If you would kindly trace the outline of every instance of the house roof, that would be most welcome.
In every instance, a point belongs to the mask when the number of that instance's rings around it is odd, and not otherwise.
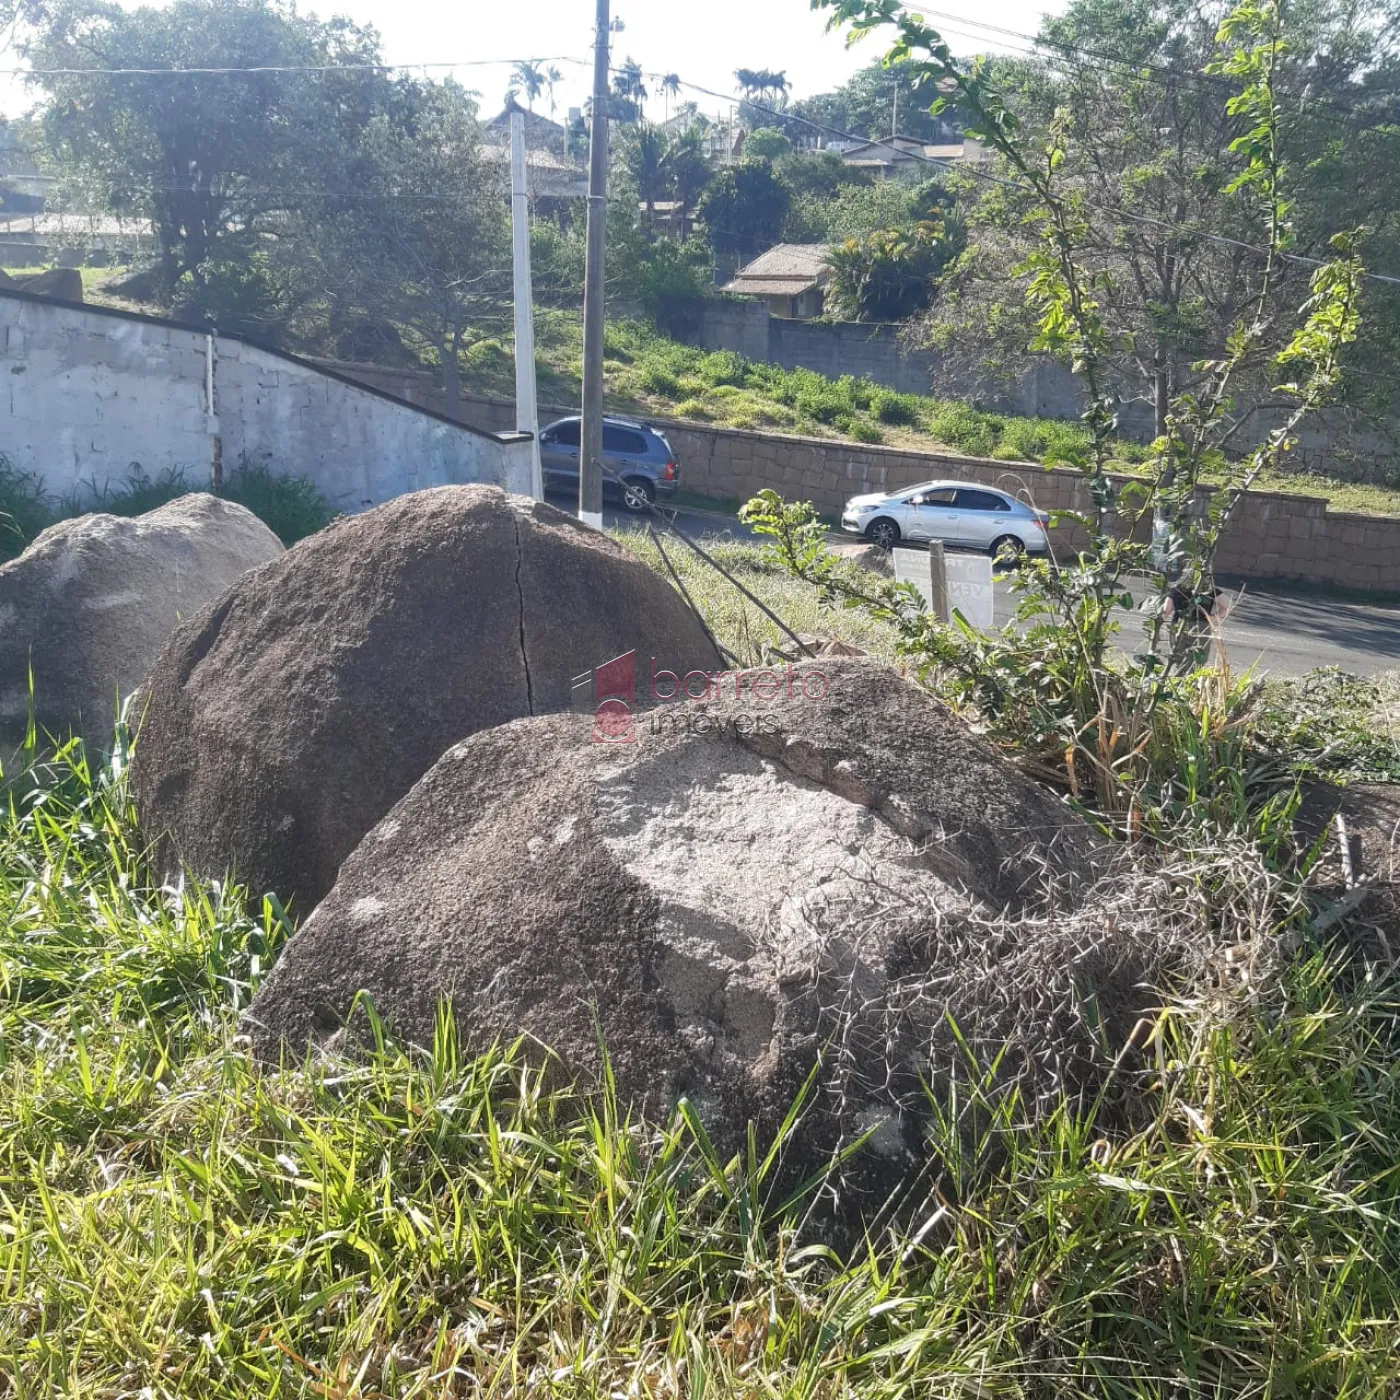
[[[798,296],[824,283],[830,275],[827,260],[830,251],[828,244],[779,244],[739,270],[723,290],[731,293],[766,296]]]

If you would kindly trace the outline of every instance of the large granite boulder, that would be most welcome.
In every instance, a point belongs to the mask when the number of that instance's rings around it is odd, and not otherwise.
[[[248,510],[206,494],[190,494],[134,519],[94,513],[59,523],[42,532],[20,556],[0,566],[0,760],[8,757],[24,742],[32,667],[37,725],[57,737],[77,732],[95,749],[110,743],[117,704],[137,687],[178,623],[193,616],[245,572],[283,553],[277,537]]]
[[[338,520],[226,594],[173,636],[151,672],[132,771],[132,788],[142,826],[173,868],[180,860],[207,877],[231,875],[259,894],[273,890],[307,913],[330,888],[343,859],[449,746],[480,730],[570,706],[574,678],[631,650],[647,664],[714,671],[721,662],[703,627],[676,591],[613,541],[551,507],[486,486],[460,486],[408,494],[364,514]]]
[[[573,715],[524,720],[478,734],[449,750],[346,860],[335,887],[298,931],[257,994],[244,1023],[260,1058],[299,1060],[312,1045],[349,1049],[357,1039],[356,995],[364,991],[395,1036],[427,1047],[440,1003],[450,998],[465,1046],[475,1050],[523,1035],[552,1051],[566,1076],[596,1083],[603,1041],[623,1099],[644,1112],[663,1115],[682,1093],[693,1098],[723,1149],[736,1147],[750,1118],[772,1128],[826,1050],[804,1158],[873,1129],[879,1171],[899,1175],[919,1158],[918,1121],[930,1044],[948,1029],[942,1012],[980,978],[1010,1005],[1020,993],[1012,976],[966,948],[994,944],[1001,919],[1072,910],[1103,858],[1097,838],[1067,806],[1019,774],[926,693],[870,659],[836,659],[722,680],[709,702],[655,707],[605,744],[592,723]],[[1104,990],[1136,985],[1139,970],[1107,960],[1068,915],[1053,977]],[[1134,1023],[1105,995],[1099,1032],[1105,1042]]]

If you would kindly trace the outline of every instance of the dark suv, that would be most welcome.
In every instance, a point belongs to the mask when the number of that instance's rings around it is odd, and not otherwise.
[[[620,497],[622,505],[630,512],[643,513],[655,502],[658,492],[673,492],[679,484],[679,467],[669,443],[660,432],[632,420],[606,417],[603,428],[604,494]],[[541,463],[547,486],[577,485],[581,425],[578,416],[555,421],[540,433]]]

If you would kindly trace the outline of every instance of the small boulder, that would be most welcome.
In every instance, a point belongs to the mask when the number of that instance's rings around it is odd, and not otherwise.
[[[715,671],[722,664],[703,627],[676,591],[611,539],[548,506],[485,486],[460,486],[410,493],[362,515],[340,519],[231,591],[174,635],[150,674],[131,787],[143,828],[173,869],[182,861],[206,877],[233,876],[259,894],[273,890],[306,913],[329,890],[345,857],[448,747],[479,730],[570,706],[575,678],[630,651],[670,669]]]
[[[623,1100],[644,1112],[663,1115],[682,1093],[694,1099],[723,1150],[737,1148],[749,1118],[772,1129],[825,1051],[833,1047],[804,1149],[806,1161],[871,1128],[882,1172],[902,1175],[917,1158],[922,1055],[944,1003],[922,996],[920,976],[940,962],[937,937],[979,909],[988,917],[1044,904],[1052,886],[1064,908],[1101,859],[1097,838],[1069,808],[1022,776],[923,691],[871,660],[840,659],[723,679],[711,700],[644,711],[625,742],[597,743],[595,728],[576,715],[528,719],[478,734],[451,749],[346,860],[334,889],[301,927],[258,992],[244,1022],[257,1055],[270,1062],[320,1044],[339,1049],[358,1036],[351,1005],[364,990],[392,1032],[411,1044],[430,1045],[440,1001],[451,999],[464,1044],[474,1050],[524,1035],[553,1050],[567,1076],[597,1083],[601,1035]]]
[[[31,666],[37,724],[57,738],[76,732],[96,751],[110,743],[117,705],[141,683],[159,651],[181,621],[191,618],[245,572],[283,553],[277,537],[246,508],[200,493],[183,496],[134,519],[95,513],[60,522],[42,532],[20,556],[0,566],[0,759],[8,759],[23,742],[27,723]]]

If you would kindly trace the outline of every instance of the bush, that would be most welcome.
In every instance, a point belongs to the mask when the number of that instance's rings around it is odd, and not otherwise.
[[[22,552],[34,538],[57,517],[37,473],[19,471],[6,456],[0,453],[0,562],[13,558]]]
[[[1003,425],[1002,420],[965,404],[951,401],[938,401],[927,425],[931,434],[946,445],[969,455],[990,457],[995,454]]]
[[[917,401],[912,396],[899,394],[883,389],[873,394],[871,399],[870,410],[881,423],[893,426],[908,426],[916,424],[919,418]]]
[[[742,387],[745,383],[747,362],[734,351],[715,351],[703,356],[697,367],[697,372],[704,383],[712,387],[727,385]]]
[[[272,530],[287,547],[325,527],[340,513],[333,510],[312,482],[305,477],[275,474],[267,466],[251,466],[244,464],[226,480],[223,492],[224,498],[247,508]]]
[[[643,391],[669,397],[677,395],[680,390],[680,383],[676,376],[659,366],[650,366],[642,370],[638,382]]]
[[[863,419],[852,422],[848,430],[848,436],[858,442],[876,444],[883,442],[883,435],[878,427]]]

